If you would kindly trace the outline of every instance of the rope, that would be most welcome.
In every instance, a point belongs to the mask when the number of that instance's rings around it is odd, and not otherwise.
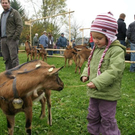
[[[69,86],[65,85],[65,87],[82,87],[87,85],[81,85],[73,86]]]

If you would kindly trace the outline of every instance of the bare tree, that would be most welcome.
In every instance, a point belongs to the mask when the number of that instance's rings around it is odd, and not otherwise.
[[[33,2],[33,0],[30,0],[30,1],[32,4],[35,14],[36,18],[38,18],[37,12],[35,6],[36,3]]]
[[[76,20],[73,20],[71,24],[71,40],[74,39],[77,43],[77,40],[81,38],[81,34],[80,29],[82,26],[83,25],[77,24]],[[67,25],[66,28],[66,36],[69,37],[69,33],[68,29],[69,29]]]
[[[27,0],[27,1],[32,3],[34,9],[35,15],[36,13],[36,17],[37,19],[37,15],[41,17],[41,18],[44,17],[49,17],[42,20],[38,22],[43,23],[43,29],[47,31],[47,32],[51,32],[55,37],[54,38],[58,36],[60,29],[62,26],[64,22],[63,20],[65,16],[66,15],[63,15],[59,17],[51,17],[51,16],[59,14],[65,12],[66,8],[65,9],[66,5],[66,0],[42,0],[41,7],[38,12],[37,12],[35,8],[36,4],[35,2],[34,4],[34,0]]]

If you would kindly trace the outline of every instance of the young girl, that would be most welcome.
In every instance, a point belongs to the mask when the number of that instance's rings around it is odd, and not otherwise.
[[[90,101],[88,109],[89,112],[87,117],[88,123],[88,132],[92,134],[93,135],[120,135],[120,131],[118,128],[117,123],[115,117],[117,101],[121,97],[121,93],[120,89],[121,85],[121,81],[123,73],[125,66],[125,52],[126,48],[122,45],[120,43],[116,38],[117,30],[117,22],[116,20],[110,12],[107,13],[98,15],[94,21],[91,26],[91,31],[94,43],[94,46],[92,51],[89,57],[88,62],[81,76],[81,80],[84,82],[89,81],[87,85],[88,87],[88,93],[90,97]]]

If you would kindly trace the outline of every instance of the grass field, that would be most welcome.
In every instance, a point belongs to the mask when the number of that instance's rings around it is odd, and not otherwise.
[[[88,135],[87,128],[87,122],[86,117],[88,112],[87,111],[89,101],[89,97],[87,95],[87,91],[85,86],[80,86],[85,84],[80,81],[80,75],[74,73],[75,68],[75,64],[73,63],[71,67],[67,67],[62,69],[59,73],[60,78],[63,80],[65,86],[63,90],[60,92],[54,91],[53,90],[51,95],[52,107],[52,121],[53,125],[48,127],[47,122],[47,108],[46,111],[46,116],[43,120],[39,119],[40,111],[41,107],[39,102],[34,102],[33,109],[32,133],[34,135]],[[135,73],[130,73],[129,70],[130,64],[125,63],[127,64],[126,65],[122,82],[122,95],[121,100],[118,101],[116,118],[122,135],[135,135]],[[25,130],[25,118],[24,113],[20,113],[16,115],[15,124],[14,135],[26,135]],[[7,125],[5,116],[0,109],[0,135],[7,135]],[[64,65],[64,58],[48,58],[47,61],[48,64],[52,64],[56,66],[56,67],[60,67]],[[26,55],[25,53],[21,53],[19,54],[20,64],[26,62]],[[0,57],[0,72],[1,72],[5,70],[4,63],[2,57]]]

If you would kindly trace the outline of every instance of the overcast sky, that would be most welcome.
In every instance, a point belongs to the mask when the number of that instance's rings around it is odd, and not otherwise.
[[[94,20],[97,14],[98,14],[106,12],[111,11],[116,19],[118,19],[120,14],[123,13],[127,14],[126,15],[125,21],[127,28],[130,23],[134,21],[134,17],[135,11],[134,9],[135,5],[135,1],[133,0],[67,0],[67,10],[74,11],[76,11],[72,14],[74,15],[74,20],[76,20],[78,24],[79,24],[83,27],[81,28],[90,28],[90,27],[92,20]],[[32,4],[26,0],[18,0],[26,10],[26,13],[28,13],[30,17],[30,15],[34,14],[34,11],[32,7]],[[42,3],[42,0],[34,0],[35,4],[36,3],[35,7],[37,11],[38,11]],[[85,30],[84,33],[84,35],[88,37],[89,35],[89,30]],[[0,14],[3,10],[2,7],[0,7]]]

